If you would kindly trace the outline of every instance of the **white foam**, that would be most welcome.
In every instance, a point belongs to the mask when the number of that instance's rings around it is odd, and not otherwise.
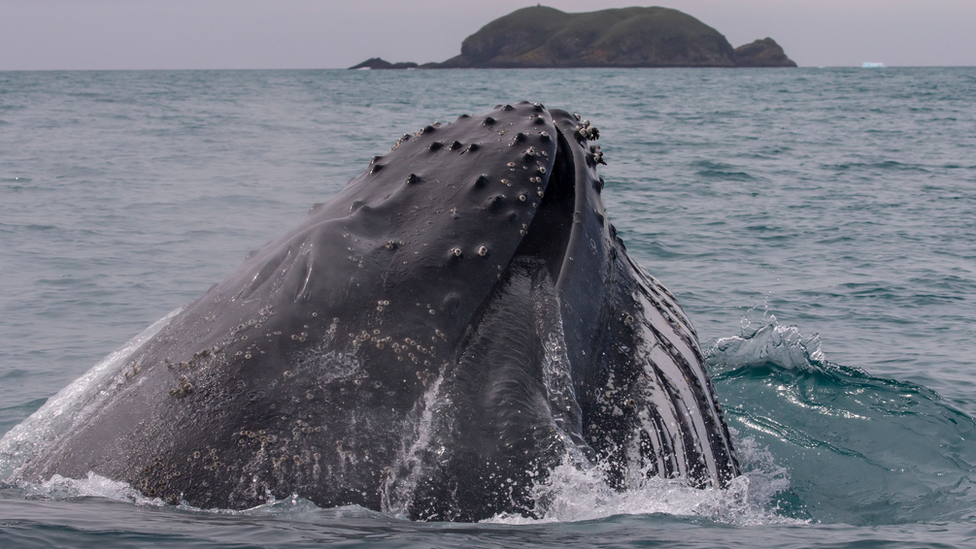
[[[120,348],[109,355],[83,375],[52,397],[32,415],[9,431],[0,441],[0,479],[7,478],[16,473],[17,468],[36,456],[44,448],[54,444],[67,434],[75,431],[77,426],[88,418],[82,412],[94,413],[99,407],[89,405],[94,401],[107,398],[108,388],[115,385],[114,379],[120,369],[136,350],[166,326],[184,308],[180,307],[147,328]]]
[[[741,526],[778,523],[801,523],[804,522],[776,515],[775,496],[789,489],[789,480],[785,469],[775,465],[768,451],[758,447],[753,439],[738,440],[739,457],[747,471],[733,480],[727,489],[695,489],[682,479],[646,478],[636,486],[624,491],[615,490],[606,484],[599,468],[582,469],[567,462],[554,469],[547,480],[533,489],[538,519],[506,514],[496,516],[484,522],[507,524],[521,524],[588,521],[619,515],[641,515],[660,514],[678,517],[692,517]]]
[[[125,482],[114,481],[90,472],[85,479],[73,479],[55,475],[49,480],[39,483],[32,483],[20,482],[15,485],[23,492],[24,496],[28,497],[63,500],[87,497],[95,497],[127,502],[139,505],[166,506],[165,502],[160,499],[147,497]]]
[[[449,415],[441,412],[450,404],[440,389],[445,379],[446,368],[442,367],[437,378],[426,391],[424,396],[415,408],[413,414],[419,417],[414,425],[414,431],[407,440],[412,441],[408,447],[401,448],[397,464],[390,470],[390,475],[383,484],[381,503],[384,513],[397,517],[406,517],[413,494],[420,482],[424,473],[423,453],[432,446],[440,421],[450,421]],[[433,451],[439,455],[443,453],[444,448],[438,448]]]
[[[117,481],[89,472],[85,479],[73,479],[55,475],[49,480],[38,483],[19,481],[13,485],[27,498],[39,498],[55,500],[67,500],[94,497],[130,503],[139,506],[173,507],[159,498],[149,498],[125,482]],[[317,513],[323,510],[310,501],[295,495],[279,500],[269,494],[267,503],[243,510],[221,509],[204,509],[195,507],[184,501],[174,508],[186,511],[230,515],[273,516]],[[331,510],[340,515],[361,516],[365,514],[379,514],[357,506],[349,506]]]

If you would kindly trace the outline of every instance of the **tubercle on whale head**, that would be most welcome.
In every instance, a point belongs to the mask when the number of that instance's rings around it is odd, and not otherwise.
[[[415,133],[403,136],[389,153],[372,158],[368,170],[351,180],[331,202],[315,207],[303,225],[268,248],[278,250],[272,266],[275,270],[303,253],[294,249],[296,235],[305,231],[308,254],[303,266],[291,267],[282,286],[321,310],[327,302],[348,324],[363,324],[369,332],[364,340],[359,331],[337,330],[335,345],[393,357],[393,366],[404,370],[404,379],[414,379],[413,371],[421,369],[429,375],[465,337],[516,256],[541,257],[558,289],[578,295],[593,295],[592,305],[579,305],[563,313],[575,379],[585,379],[593,344],[587,340],[588,326],[603,314],[607,257],[614,252],[613,240],[606,223],[597,164],[591,161],[586,139],[580,139],[575,129],[578,123],[569,113],[525,102],[497,108],[483,117],[462,117],[450,124],[432,124]],[[425,327],[431,356],[392,354],[421,327]],[[357,305],[353,295],[373,295],[370,304]],[[270,260],[275,254],[263,251],[257,262]],[[438,141],[451,145],[431,148]],[[373,301],[385,302],[379,309]]]
[[[306,230],[315,246],[301,285],[307,295],[335,295],[326,301],[341,302],[337,288],[316,288],[316,277],[307,273],[330,273],[328,280],[349,278],[346,287],[379,294],[405,286],[418,288],[411,299],[392,299],[370,322],[384,323],[384,334],[392,328],[389,319],[398,318],[403,326],[426,325],[447,336],[439,342],[447,349],[464,336],[465,319],[472,319],[499,282],[514,257],[527,254],[543,258],[557,287],[568,291],[601,293],[605,274],[598,269],[563,269],[563,265],[604,265],[614,246],[601,193],[602,182],[577,119],[566,111],[546,110],[542,104],[523,102],[516,105],[501,105],[482,117],[461,116],[453,123],[434,123],[401,138],[387,154],[372,157],[368,170],[355,178],[330,202],[314,207],[304,225],[281,239],[277,248],[293,241],[295,234]],[[601,312],[595,308],[570,314],[571,331],[597,317]],[[443,283],[434,287],[439,296],[419,283],[426,277],[435,277]],[[576,364],[586,364],[583,355],[590,349],[574,345]],[[377,272],[384,273],[381,281],[374,279]],[[342,233],[342,240],[326,237]],[[334,261],[345,256],[349,263]]]
[[[587,379],[596,343],[591,333],[594,319],[606,317],[618,248],[612,224],[606,223],[606,210],[601,193],[604,185],[589,142],[599,136],[594,127],[567,112],[524,102],[517,105],[503,105],[480,117],[461,116],[453,124],[434,123],[398,140],[390,152],[372,159],[369,170],[353,179],[331,202],[315,209],[306,225],[324,227],[323,234],[345,234],[340,243],[312,236],[318,247],[318,264],[305,270],[331,273],[328,280],[349,279],[344,287],[381,297],[389,303],[357,322],[380,326],[382,339],[398,340],[400,331],[413,333],[422,325],[430,332],[438,359],[462,340],[517,255],[542,258],[560,294],[590,296],[561,311],[574,379]],[[326,300],[345,310],[351,301],[335,288],[315,288],[314,276],[309,293],[320,296],[332,290],[334,297]],[[398,362],[409,371],[411,363],[398,356]],[[404,300],[402,288],[416,288]],[[349,263],[333,261],[337,257],[347,257]],[[438,141],[452,145],[432,148]],[[432,278],[438,285],[423,284]]]
[[[391,151],[372,160],[369,170],[353,179],[331,202],[315,209],[305,226],[341,221],[350,237],[338,251],[362,259],[363,268],[349,271],[350,286],[377,284],[365,279],[368,273],[385,272],[380,290],[408,285],[420,275],[442,279],[441,293],[463,296],[450,307],[453,324],[464,324],[459,319],[472,316],[501,278],[547,199],[557,153],[557,141],[552,137],[558,133],[547,111],[539,104],[522,103],[515,105],[502,105],[483,117],[460,116],[455,122],[425,126],[421,131],[400,139]],[[418,294],[411,304],[393,302],[384,312],[386,317],[406,318],[435,326],[453,342],[464,333],[443,323],[436,303],[443,301],[418,286]],[[431,302],[435,315],[413,314],[412,308],[427,310],[426,304]],[[384,245],[391,241],[398,243],[393,253],[376,253],[377,244],[383,244],[382,252],[392,251]]]

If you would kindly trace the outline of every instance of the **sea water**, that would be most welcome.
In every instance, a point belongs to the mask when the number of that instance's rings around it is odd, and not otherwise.
[[[360,508],[321,509],[297,495],[243,512],[168,506],[101,477],[0,484],[0,547],[303,547],[308,546],[435,547],[966,547],[976,539],[976,106],[976,68],[888,68],[882,71],[855,69],[696,69],[624,70],[0,72],[0,434],[9,432],[61,389],[154,322],[203,293],[234,270],[246,254],[298,224],[311,204],[327,200],[403,134],[465,113],[480,114],[499,104],[528,100],[579,113],[600,128],[608,211],[633,257],[675,293],[696,327],[745,472],[728,490],[694,490],[677,481],[650,480],[641,488],[619,494],[585,471],[563,466],[535,491],[550,504],[541,519],[501,516],[480,524],[417,523]]]

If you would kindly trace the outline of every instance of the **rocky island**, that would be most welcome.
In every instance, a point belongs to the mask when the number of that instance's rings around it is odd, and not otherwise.
[[[382,59],[377,57],[378,58],[371,58],[350,68],[351,70],[366,69],[376,70],[395,69],[404,69],[417,68],[419,64],[412,62],[391,63]]]
[[[769,37],[734,49],[722,34],[692,16],[674,9],[659,7],[633,7],[582,13],[568,13],[541,5],[517,10],[489,23],[463,41],[460,54],[443,62],[418,65],[411,63],[392,64],[375,58],[351,68],[386,68],[414,67],[424,69],[451,68],[570,68],[593,67],[797,67],[777,43]]]

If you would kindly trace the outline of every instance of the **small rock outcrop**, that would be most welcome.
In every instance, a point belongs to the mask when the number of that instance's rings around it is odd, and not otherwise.
[[[380,70],[417,68],[418,64],[413,62],[407,62],[391,63],[380,58],[376,57],[377,58],[371,58],[363,62],[349,68],[350,70],[363,69]]]
[[[739,47],[734,50],[737,67],[797,67],[796,63],[787,57],[782,47],[777,44],[772,38],[768,37]]]

